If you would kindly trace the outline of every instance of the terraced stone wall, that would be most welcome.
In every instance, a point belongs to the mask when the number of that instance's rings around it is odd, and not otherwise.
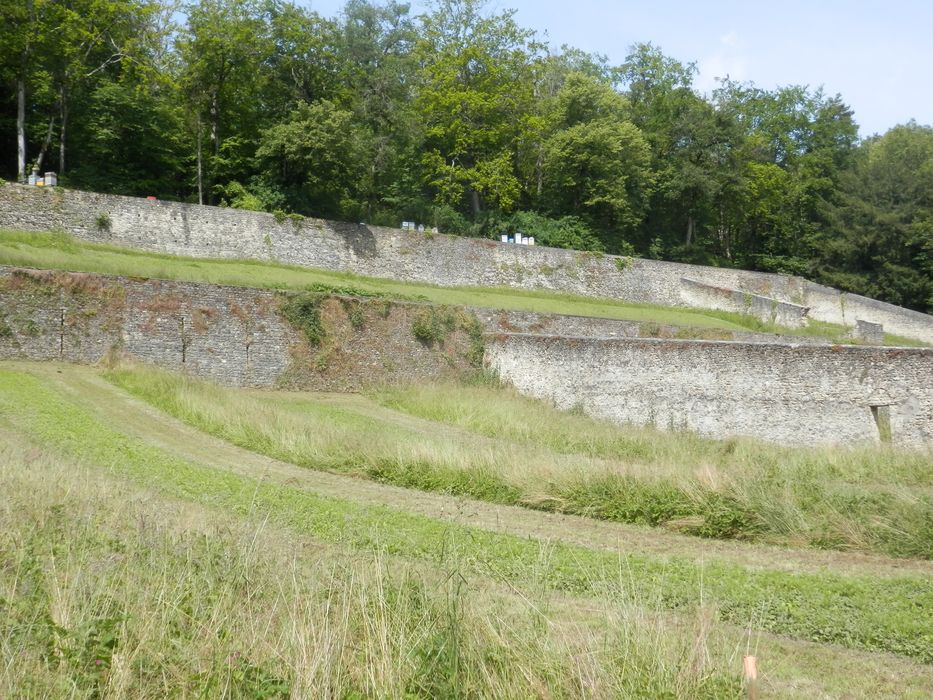
[[[487,342],[487,364],[524,394],[551,401],[561,408],[582,407],[587,413],[621,423],[650,424],[665,429],[689,429],[716,438],[746,435],[784,444],[878,443],[889,433],[893,443],[907,447],[933,449],[933,350],[850,346],[805,346],[714,341],[633,338],[589,339],[521,334],[499,334]]]
[[[83,239],[187,256],[267,260],[445,286],[484,285],[556,290],[585,296],[670,305],[750,311],[765,319],[798,324],[810,318],[854,327],[858,319],[883,324],[885,331],[933,343],[933,317],[830,288],[797,277],[593,254],[444,235],[431,235],[369,226],[290,217],[205,206],[6,184],[0,188],[0,227],[28,230],[63,230]],[[710,292],[697,296],[698,283]]]
[[[435,335],[419,339],[414,330],[417,324],[430,324],[432,311],[424,306],[335,297],[289,296],[270,291],[200,284],[6,268],[0,266],[0,359],[55,360],[93,364],[120,354],[229,385],[343,391],[356,390],[374,382],[440,379],[466,371],[480,363],[476,343],[481,330],[472,315],[448,310]]]

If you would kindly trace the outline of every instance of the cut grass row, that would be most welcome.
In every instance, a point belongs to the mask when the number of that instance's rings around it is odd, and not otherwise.
[[[371,394],[381,405],[433,422],[420,430],[310,396],[235,390],[157,370],[139,367],[113,370],[106,377],[130,393],[198,429],[252,451],[301,466],[364,477],[394,485],[619,522],[668,527],[699,536],[876,552],[905,557],[933,558],[933,482],[929,455],[878,449],[847,450],[785,449],[748,440],[719,442],[684,433],[673,434],[616,426],[579,415],[565,413],[496,385],[424,385],[385,388]],[[448,427],[460,430],[454,437]]]
[[[0,575],[0,697],[143,698],[184,697],[270,698],[457,697],[736,697],[740,683],[730,650],[708,639],[713,627],[678,629],[660,614],[606,601],[607,616],[600,625],[572,624],[549,609],[546,597],[521,600],[463,574],[454,556],[437,568],[376,552],[360,554],[270,526],[258,517],[233,517],[127,485],[103,472],[37,450],[0,448],[0,547],[5,560]]]
[[[420,300],[438,304],[585,316],[691,328],[773,332],[812,335],[845,340],[846,329],[826,323],[796,331],[766,324],[751,316],[712,310],[694,310],[589,298],[561,293],[494,287],[441,287],[258,261],[190,258],[81,241],[61,233],[43,233],[0,230],[0,264],[43,269],[53,269],[276,289],[325,290],[354,295],[375,295],[401,299]]]
[[[650,600],[672,610],[690,610],[701,604],[714,606],[723,621],[815,641],[898,654],[933,662],[933,628],[923,613],[933,605],[933,581],[915,576],[887,579],[750,570],[717,560],[703,564],[676,557],[663,562],[636,554],[617,555],[559,543],[550,545],[399,512],[388,508],[367,508],[339,499],[319,497],[289,486],[238,476],[181,460],[112,429],[29,373],[0,370],[0,417],[39,443],[92,463],[108,466],[113,472],[170,496],[222,509],[238,516],[260,514],[279,524],[328,542],[431,561],[442,560],[455,550],[464,570],[486,575],[503,582],[539,585],[551,590],[594,596],[611,589],[622,601]]]
[[[890,655],[858,652],[753,633],[716,622],[710,607],[671,616],[645,600],[647,607],[628,605],[610,594],[584,600],[554,595],[534,584],[514,591],[462,570],[455,553],[438,565],[343,548],[270,524],[261,513],[241,518],[132,485],[102,469],[51,454],[18,435],[4,434],[0,420],[0,493],[0,550],[6,554],[0,578],[0,697],[263,697],[545,697],[552,698],[737,697],[741,653],[757,653],[763,668],[762,693],[771,698],[823,697],[926,698],[933,688],[931,667]]]

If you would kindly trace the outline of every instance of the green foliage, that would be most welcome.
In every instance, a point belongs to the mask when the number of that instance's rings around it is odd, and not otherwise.
[[[531,211],[520,211],[513,214],[507,221],[507,229],[511,232],[520,231],[527,235],[534,236],[537,245],[586,251],[602,251],[604,247],[602,242],[588,225],[576,216],[563,216],[556,219]]]
[[[613,89],[591,78],[571,73],[555,98],[551,119],[553,131],[543,144],[543,196],[551,212],[580,212],[595,229],[600,230],[612,248],[612,236],[636,228],[644,218],[655,178],[650,168],[651,154],[649,144],[640,130],[625,118],[623,100]]]
[[[320,312],[320,306],[324,296],[319,293],[304,292],[306,293],[289,294],[281,295],[279,309],[282,314],[294,327],[302,332],[312,346],[318,346],[322,343],[326,336]]]
[[[300,103],[286,121],[266,130],[256,154],[281,189],[287,193],[294,206],[326,216],[337,216],[359,177],[360,166],[351,112],[341,109],[332,101],[322,100],[315,103]]]
[[[465,311],[443,306],[431,306],[419,311],[412,322],[411,333],[420,342],[428,346],[442,346],[450,335],[456,331],[462,331],[466,336],[469,344],[464,356],[470,364],[477,368],[481,367],[484,355],[484,327],[474,315]]]
[[[457,327],[458,312],[451,308],[430,306],[420,311],[416,314],[411,327],[412,335],[421,342],[427,345],[441,345]]]
[[[95,225],[98,231],[108,233],[111,231],[112,225],[112,221],[110,215],[106,212],[100,212],[95,219]]]
[[[361,331],[365,324],[365,316],[359,302],[345,299],[341,299],[341,304],[347,315],[349,323],[354,330]]]
[[[265,211],[265,204],[260,197],[250,192],[239,182],[233,181],[224,186],[219,186],[220,192],[222,196],[221,202],[221,206],[228,206],[235,209],[240,209],[252,211]]]

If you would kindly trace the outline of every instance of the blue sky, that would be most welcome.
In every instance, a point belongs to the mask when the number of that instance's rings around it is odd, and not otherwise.
[[[828,94],[839,93],[853,109],[863,137],[915,118],[920,124],[933,124],[933,1],[929,0],[828,0],[761,2],[754,0],[710,0],[706,2],[640,1],[602,2],[595,0],[491,0],[488,7],[494,10],[516,9],[519,25],[535,30],[554,46],[569,44],[587,51],[606,54],[613,63],[621,63],[633,43],[651,41],[668,55],[684,62],[695,61],[701,71],[695,87],[704,92],[715,86],[714,77],[727,75],[768,89],[791,84],[823,86]],[[302,4],[328,17],[339,13],[345,0],[306,0]],[[426,2],[412,2],[414,13],[425,9]]]

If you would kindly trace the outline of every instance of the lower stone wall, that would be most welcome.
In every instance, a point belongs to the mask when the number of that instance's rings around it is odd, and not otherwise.
[[[501,333],[487,342],[486,361],[502,378],[527,395],[551,401],[560,408],[582,407],[587,413],[621,423],[657,426],[666,429],[686,429],[717,438],[744,435],[784,444],[878,443],[886,429],[878,424],[888,422],[893,443],[910,448],[933,448],[933,350],[842,346],[796,346],[707,341],[632,338],[588,339]]]
[[[589,338],[649,338],[727,340],[754,343],[809,345],[830,345],[830,340],[815,336],[792,336],[715,328],[684,327],[655,323],[542,313],[527,311],[472,308],[472,312],[482,323],[488,333],[525,333],[537,335],[563,336]],[[868,342],[867,339],[853,337],[853,342]],[[882,340],[873,337],[872,341],[881,344]]]
[[[372,383],[439,379],[467,371],[478,362],[476,343],[481,330],[477,321],[466,313],[448,311],[444,333],[419,341],[413,327],[436,313],[426,306],[375,300],[289,296],[270,291],[212,285],[6,268],[0,266],[0,358],[97,363],[112,354],[123,355],[229,385],[341,391],[356,390]],[[282,312],[288,299],[301,299],[304,318],[318,318],[319,341],[313,343],[301,326]]]

